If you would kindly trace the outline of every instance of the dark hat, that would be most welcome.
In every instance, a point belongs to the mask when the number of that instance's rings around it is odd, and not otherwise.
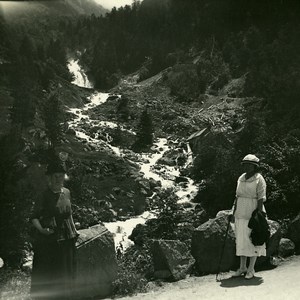
[[[64,163],[59,161],[57,162],[53,162],[49,163],[47,167],[46,174],[49,175],[56,173],[64,173],[64,174],[66,173],[66,169]]]

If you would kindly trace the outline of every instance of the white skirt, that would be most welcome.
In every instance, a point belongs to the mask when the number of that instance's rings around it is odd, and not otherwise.
[[[237,219],[236,217],[235,221],[235,225],[236,247],[236,255],[239,256],[245,256],[249,257],[258,256],[266,256],[266,245],[264,244],[261,246],[254,246],[252,243],[250,238],[251,230],[248,226],[248,224],[249,220],[243,219]]]

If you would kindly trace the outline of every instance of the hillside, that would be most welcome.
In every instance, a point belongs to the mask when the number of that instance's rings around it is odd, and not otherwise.
[[[59,1],[26,1],[22,2],[12,1],[7,3],[3,2],[0,5],[0,12],[5,18],[6,22],[13,24],[14,23],[25,24],[30,24],[43,18],[67,16],[69,17],[84,16],[94,14],[95,16],[99,16],[104,14],[108,11],[92,0],[63,0]]]

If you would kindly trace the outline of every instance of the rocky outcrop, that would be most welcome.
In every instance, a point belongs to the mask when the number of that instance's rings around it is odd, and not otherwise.
[[[286,238],[283,238],[280,240],[278,252],[279,256],[283,257],[287,257],[293,255],[295,252],[295,245],[291,240]]]
[[[195,262],[195,260],[190,253],[186,244],[176,240],[154,240],[151,246],[151,250],[153,258],[154,268],[154,277],[162,279],[168,279],[177,281],[185,278],[190,271]]]
[[[115,255],[115,250],[113,236],[103,225],[97,225],[87,229],[79,230],[80,235],[76,244],[77,250],[77,265],[76,288],[75,292],[78,298],[95,298],[93,297],[103,298],[112,294],[112,282],[116,279],[117,273],[117,265]]]
[[[224,244],[228,222],[228,216],[224,215],[210,220],[196,228],[193,234],[191,250],[193,256],[196,260],[196,269],[201,274],[215,273],[219,271],[227,271],[231,269],[235,261],[235,236],[231,225],[229,225],[227,238],[224,246]],[[223,248],[224,247],[223,255],[219,270],[219,263]]]
[[[300,213],[297,217],[292,220],[288,230],[288,237],[295,243],[297,251],[299,251],[300,247],[300,233],[299,235],[300,229]]]

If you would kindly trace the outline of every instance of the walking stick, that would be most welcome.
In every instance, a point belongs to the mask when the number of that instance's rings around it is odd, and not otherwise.
[[[218,281],[218,276],[220,272],[221,263],[223,258],[224,251],[227,238],[230,224],[231,222],[229,221],[231,221],[229,217],[228,220],[225,236],[222,249],[219,262],[218,266],[218,270],[216,276],[216,281]]]

